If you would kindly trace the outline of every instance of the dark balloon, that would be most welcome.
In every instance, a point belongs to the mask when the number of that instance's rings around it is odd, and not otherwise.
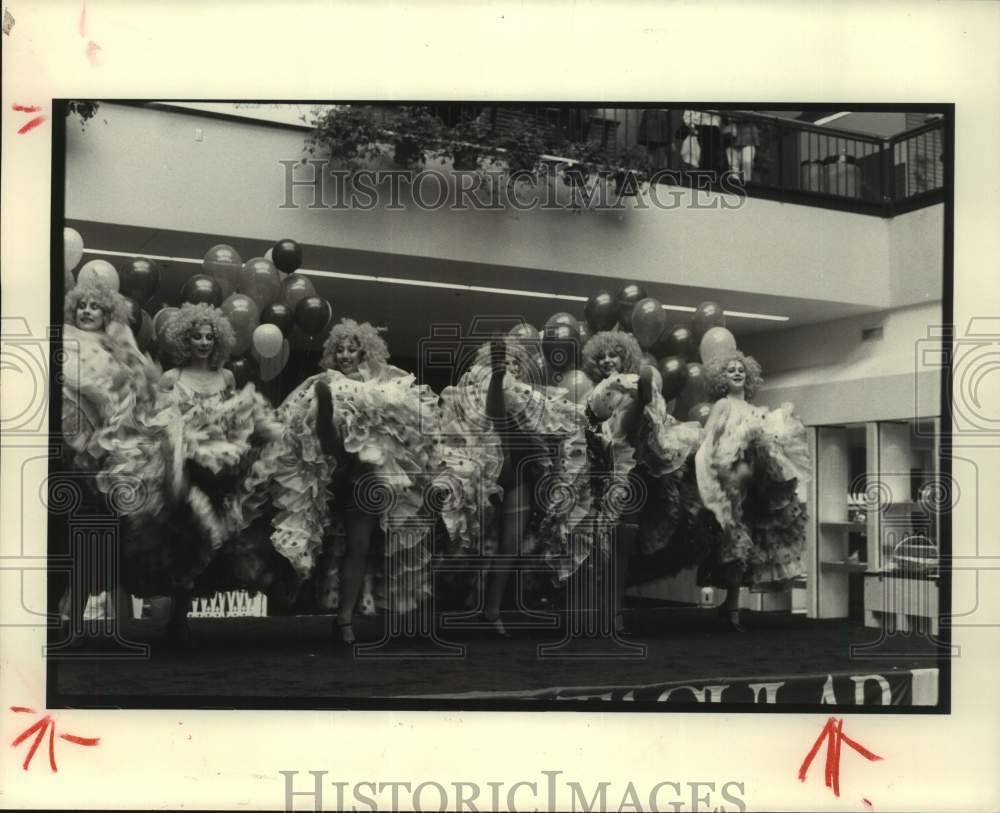
[[[632,331],[643,350],[650,350],[659,340],[664,331],[667,321],[667,316],[660,302],[654,298],[645,298],[634,306],[631,318]]]
[[[722,308],[718,303],[711,301],[706,301],[699,304],[693,317],[691,322],[693,331],[696,339],[699,342],[706,332],[713,327],[725,327],[725,316]]]
[[[160,277],[159,269],[151,260],[141,257],[137,257],[126,263],[119,273],[121,289],[121,293],[134,299],[141,304],[147,303],[157,289]]]
[[[323,299],[317,296],[309,296],[299,301],[295,308],[294,317],[296,323],[308,337],[313,337],[325,328],[330,317],[331,311],[329,304]]]
[[[687,420],[698,421],[704,427],[707,423],[709,417],[711,413],[712,404],[703,401],[695,404],[688,409]]]
[[[676,324],[666,332],[661,340],[663,355],[680,357],[687,361],[698,359],[698,347],[694,336],[690,328],[686,325]]]
[[[613,329],[618,320],[618,309],[614,294],[608,290],[602,290],[590,297],[585,307],[585,318],[592,332],[607,331]]]
[[[286,239],[278,241],[272,248],[271,260],[280,271],[290,274],[296,271],[301,267],[303,258],[301,247],[294,240]]]
[[[142,324],[142,316],[143,312],[141,306],[132,297],[124,296],[127,312],[127,317],[128,325],[134,336],[137,336]]]
[[[252,357],[248,356],[242,357],[230,360],[226,366],[233,374],[237,388],[243,388],[246,384],[257,381],[259,376],[259,369],[257,364]]]
[[[687,365],[683,358],[675,356],[669,356],[661,360],[658,366],[662,379],[662,391],[664,399],[668,401],[675,398],[682,392],[687,381],[688,374]]]
[[[635,305],[647,297],[645,290],[641,285],[630,283],[622,287],[617,293],[618,317],[617,321],[624,331],[631,332],[632,328],[632,315]]]
[[[564,371],[577,367],[580,353],[580,341],[578,328],[564,323],[546,326],[543,334],[542,343],[542,353],[549,367],[555,371]]]
[[[688,376],[684,394],[688,397],[689,404],[705,400],[707,396],[707,379],[703,365],[699,363],[687,363]]]
[[[222,305],[223,297],[222,290],[217,280],[205,274],[195,274],[185,283],[181,291],[181,302],[194,304],[205,303],[218,307]]]
[[[551,325],[566,324],[575,328],[579,328],[579,322],[575,317],[567,312],[558,312],[549,317],[545,324],[545,328]]]
[[[294,318],[292,310],[285,304],[281,302],[276,302],[269,305],[262,310],[260,316],[260,324],[272,324],[278,327],[284,336],[288,337],[292,330],[294,323]]]

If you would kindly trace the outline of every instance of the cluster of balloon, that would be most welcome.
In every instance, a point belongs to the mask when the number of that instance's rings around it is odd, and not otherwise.
[[[562,373],[578,367],[581,347],[580,340],[579,323],[570,313],[560,312],[549,317],[544,326],[542,334],[542,353],[548,368],[555,373]]]
[[[646,290],[639,285],[634,283],[628,283],[619,290],[617,298],[618,306],[618,323],[625,332],[632,332],[632,321],[636,305],[643,300],[647,299]]]

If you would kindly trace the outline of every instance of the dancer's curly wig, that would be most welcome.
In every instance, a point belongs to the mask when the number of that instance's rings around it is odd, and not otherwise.
[[[611,351],[622,358],[622,373],[639,373],[643,353],[637,340],[630,334],[617,331],[603,331],[595,334],[588,340],[583,349],[583,370],[593,381],[597,382],[604,378],[597,363],[607,352]]]
[[[704,365],[704,369],[708,394],[715,400],[726,395],[729,390],[729,383],[725,373],[729,363],[735,360],[743,364],[746,375],[744,387],[744,394],[747,400],[751,400],[763,382],[762,368],[755,358],[745,355],[738,351],[733,351],[712,360]]]
[[[113,321],[128,325],[128,310],[125,297],[109,287],[91,282],[76,286],[66,294],[64,306],[64,319],[67,324],[76,325],[76,310],[82,301],[96,301],[99,305],[104,314],[106,331],[108,323]]]
[[[210,368],[216,369],[223,365],[228,358],[236,342],[235,333],[230,323],[221,310],[206,303],[191,304],[186,302],[170,319],[164,331],[164,341],[166,349],[175,364],[182,368],[188,366],[191,360],[190,337],[199,326],[208,324],[212,329],[215,337],[215,344],[208,362]]]
[[[337,345],[349,340],[361,348],[361,359],[375,369],[385,366],[389,358],[389,351],[386,343],[381,337],[377,329],[368,322],[359,323],[352,319],[343,318],[333,328],[323,347],[324,354],[320,363],[325,369],[336,369],[335,350]]]

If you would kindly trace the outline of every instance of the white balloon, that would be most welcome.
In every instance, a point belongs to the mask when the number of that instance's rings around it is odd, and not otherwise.
[[[77,285],[83,285],[89,283],[111,288],[115,292],[119,291],[120,284],[118,272],[110,262],[102,259],[94,259],[84,264],[77,277]]]
[[[74,229],[67,227],[64,230],[64,267],[65,271],[72,271],[79,263],[82,258],[84,246],[82,236]]]

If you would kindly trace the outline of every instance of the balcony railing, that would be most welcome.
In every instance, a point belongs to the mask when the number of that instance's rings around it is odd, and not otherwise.
[[[944,119],[935,119],[919,127],[888,138],[743,111],[694,109],[579,107],[535,105],[479,106],[448,104],[430,106],[446,125],[477,119],[499,140],[524,125],[533,125],[557,154],[559,142],[592,145],[625,168],[638,155],[648,171],[669,170],[669,182],[712,188],[724,172],[738,172],[747,195],[886,216],[944,200],[945,183]]]

